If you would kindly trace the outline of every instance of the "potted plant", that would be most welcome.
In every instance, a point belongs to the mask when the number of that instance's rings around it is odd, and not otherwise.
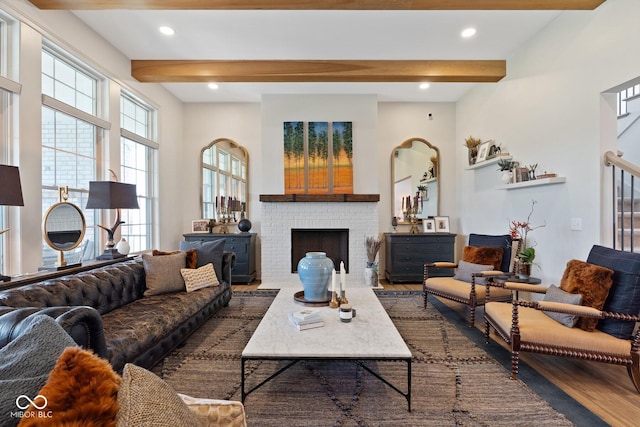
[[[381,238],[377,237],[367,236],[365,239],[365,245],[367,256],[367,262],[364,273],[364,277],[365,283],[372,287],[378,287],[378,263],[376,262],[376,258],[382,242]]]
[[[535,205],[537,202],[533,199],[530,213],[525,221],[518,221],[512,220],[510,226],[510,234],[513,240],[520,239],[521,243],[519,247],[523,248],[516,256],[516,274],[522,279],[528,279],[531,273],[531,269],[536,253],[534,246],[530,241],[527,241],[528,233],[537,228],[545,227],[546,223],[535,227],[531,225],[530,218],[532,215]]]
[[[512,169],[514,168],[514,164],[515,162],[509,159],[499,159],[498,162],[499,171],[502,171],[502,180],[505,185],[511,182],[513,177],[513,173]]]
[[[424,200],[427,200],[427,186],[425,185],[418,185],[417,188],[421,195]]]
[[[465,139],[465,145],[468,150],[468,161],[470,166],[475,164],[478,152],[478,146],[482,143],[481,139],[470,136]]]

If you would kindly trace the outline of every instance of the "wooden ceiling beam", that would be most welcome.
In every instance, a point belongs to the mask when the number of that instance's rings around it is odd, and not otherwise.
[[[596,8],[607,0],[270,0],[132,0],[29,0],[33,4],[40,9],[89,10],[121,9],[140,10],[293,10],[592,10]]]
[[[131,75],[141,82],[370,82],[497,82],[506,75],[506,61],[502,60],[131,60]]]

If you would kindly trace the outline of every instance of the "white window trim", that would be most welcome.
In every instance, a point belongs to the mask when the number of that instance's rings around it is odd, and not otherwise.
[[[159,144],[149,139],[145,138],[126,129],[121,128],[121,136],[127,139],[141,144],[146,146],[150,148],[157,149],[159,148]]]
[[[99,118],[93,115],[71,106],[70,105],[44,94],[42,96],[42,104],[53,109],[69,115],[75,118],[86,122],[106,130],[110,130],[111,127],[111,123],[105,120]]]
[[[20,83],[10,79],[3,76],[0,76],[0,89],[8,91],[17,94],[21,94],[22,84],[20,84]]]

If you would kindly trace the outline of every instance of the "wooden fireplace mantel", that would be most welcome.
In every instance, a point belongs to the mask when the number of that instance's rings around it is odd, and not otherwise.
[[[379,202],[380,198],[380,194],[331,194],[327,195],[311,194],[275,194],[271,195],[267,194],[261,194],[258,199],[262,202]]]

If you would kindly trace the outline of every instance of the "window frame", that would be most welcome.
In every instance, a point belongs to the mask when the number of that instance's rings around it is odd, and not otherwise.
[[[122,216],[125,222],[120,228],[122,237],[128,240],[132,252],[137,253],[149,250],[154,247],[155,240],[154,225],[156,198],[155,180],[156,172],[158,143],[152,139],[156,134],[157,109],[122,88],[120,95],[120,173],[122,182],[136,184],[139,207],[145,211],[145,218],[141,218],[143,222],[133,223],[132,218],[136,217],[140,218],[139,212],[123,211]],[[125,128],[125,115],[137,124],[141,123],[125,114],[124,102],[128,102],[134,105],[136,112],[146,111],[146,129],[144,136],[134,130]],[[144,150],[144,168],[132,167],[126,164],[124,151],[126,146],[126,141],[141,146]],[[139,176],[140,172],[146,176],[146,188],[140,192],[139,182],[132,182],[125,177],[130,176]],[[130,175],[128,171],[134,171]]]
[[[102,157],[101,148],[111,125],[109,121],[102,119],[99,115],[103,111],[102,104],[105,100],[103,89],[107,83],[107,79],[99,73],[83,64],[74,57],[45,39],[42,46],[41,54],[53,56],[54,61],[59,61],[79,74],[92,80],[92,113],[65,102],[50,95],[43,93],[41,95],[43,113],[45,109],[51,110],[54,116],[54,143],[52,147],[46,139],[49,133],[44,131],[45,121],[45,113],[42,114],[42,120],[40,124],[42,132],[41,154],[42,152],[41,167],[43,171],[47,165],[44,153],[45,148],[54,150],[55,155],[63,152],[68,156],[82,157],[93,162],[92,175],[86,180],[87,188],[83,187],[76,182],[72,186],[67,183],[58,182],[55,175],[53,184],[45,181],[45,172],[42,173],[41,190],[43,215],[51,204],[52,199],[51,194],[57,194],[58,188],[69,186],[69,201],[76,202],[85,216],[86,226],[85,240],[94,240],[93,252],[84,254],[83,260],[95,258],[96,252],[102,245],[102,234],[97,226],[100,210],[86,210],[86,200],[89,190],[88,185],[90,180],[96,180],[102,168]],[[76,144],[75,150],[63,150],[58,147],[58,143],[65,140],[58,139],[56,123],[56,117],[58,113],[75,121],[75,127],[80,122],[91,127],[92,131],[93,144],[91,156],[86,153],[80,153]],[[43,240],[43,265],[48,265],[52,260],[50,249]],[[44,62],[41,71],[41,78],[53,78],[55,86],[55,69],[53,76],[44,73]],[[73,141],[77,144],[80,139],[76,135]],[[54,167],[58,166],[54,160]],[[42,90],[46,91],[43,84]],[[78,171],[76,162],[76,173]]]

